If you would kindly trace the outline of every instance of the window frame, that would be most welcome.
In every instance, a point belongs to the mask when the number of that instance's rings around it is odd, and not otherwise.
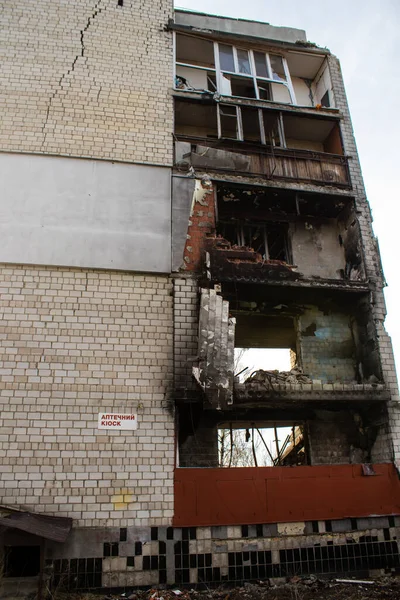
[[[230,222],[223,218],[218,224],[219,226],[226,225],[234,226],[237,240],[237,245],[243,247],[250,247],[250,245],[246,243],[246,238],[245,227],[251,228],[258,229],[262,232],[262,236],[264,240],[265,257],[262,259],[266,261],[275,260],[270,258],[270,251],[268,239],[270,233],[267,228],[272,225],[270,221],[245,221],[241,219],[235,219]],[[280,223],[282,229],[282,233],[284,237],[284,250],[286,257],[285,263],[289,265],[292,259],[290,241],[287,222]],[[275,221],[274,223],[275,227],[277,224]]]
[[[218,139],[235,139],[238,141],[242,141],[246,142],[244,136],[242,116],[242,109],[250,108],[247,106],[242,106],[231,104],[218,103],[217,108],[217,119]],[[238,138],[231,138],[223,136],[221,120],[221,112],[226,107],[235,107],[236,109],[237,126]],[[277,121],[277,131],[279,138],[280,145],[271,144],[275,147],[286,149],[286,144],[283,121],[283,117],[281,111],[276,115]],[[268,145],[268,141],[265,134],[264,117],[264,112],[262,108],[257,107],[260,132],[261,145]]]
[[[223,96],[238,97],[231,94],[229,95],[224,92],[223,78],[225,73],[234,76],[248,79],[253,81],[256,100],[263,100],[267,102],[277,102],[274,100],[265,100],[260,97],[260,93],[258,85],[258,80],[271,84],[282,85],[286,87],[291,101],[287,104],[297,105],[296,98],[289,70],[286,59],[283,55],[273,52],[267,52],[260,50],[255,50],[231,44],[213,41],[214,57],[214,62],[215,68],[190,64],[190,63],[177,61],[176,52],[176,38],[177,32],[174,32],[174,62],[173,85],[175,90],[176,71],[176,67],[186,67],[215,73],[218,93]],[[235,72],[221,69],[220,56],[220,44],[223,46],[229,46],[232,48]],[[270,55],[277,56],[281,58],[286,79],[286,81],[281,81],[274,79],[271,64]],[[264,55],[268,77],[257,75],[254,51]],[[238,50],[247,52],[251,72],[249,74],[240,72],[239,67]],[[186,37],[196,37],[181,33],[177,35],[186,35]]]

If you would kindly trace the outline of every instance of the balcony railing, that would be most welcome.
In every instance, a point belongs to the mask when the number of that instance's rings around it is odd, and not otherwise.
[[[233,171],[240,174],[260,175],[270,179],[298,181],[340,187],[351,187],[347,156],[338,155],[306,150],[271,148],[261,151],[250,149],[244,145],[223,144],[219,142],[217,148],[214,141],[197,139],[194,144],[193,138],[185,138],[180,136],[180,141],[176,142],[176,164],[182,167],[186,163],[188,167],[220,171]],[[184,151],[185,146],[188,151]]]

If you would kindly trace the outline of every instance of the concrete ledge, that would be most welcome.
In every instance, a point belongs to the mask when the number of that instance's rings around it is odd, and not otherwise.
[[[260,406],[260,403],[281,406],[286,402],[314,402],[326,403],[327,401],[348,402],[357,401],[355,402],[376,401],[383,402],[391,399],[390,392],[384,384],[352,384],[330,383],[298,384],[278,384],[273,386],[273,388],[266,385],[252,383],[254,384],[235,384],[234,389],[234,406],[247,405],[256,403]]]
[[[182,10],[175,10],[175,24],[191,27],[200,30],[214,31],[226,34],[260,38],[264,40],[273,40],[290,43],[303,42],[307,42],[306,31],[289,27],[278,27],[265,23],[242,19],[236,19],[220,16]]]

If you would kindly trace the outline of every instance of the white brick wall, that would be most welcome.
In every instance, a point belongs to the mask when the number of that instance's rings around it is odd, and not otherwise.
[[[169,398],[172,375],[172,307],[171,284],[167,277],[101,271],[3,266],[0,270],[0,503],[30,508],[36,511],[73,517],[80,526],[169,525],[173,512],[174,424]],[[97,429],[97,414],[102,410],[138,413],[138,431],[111,432]]]
[[[172,14],[172,0],[124,0],[123,7],[119,7],[116,0],[34,0],[22,0],[18,2],[4,2],[2,8],[2,57],[0,109],[2,115],[0,131],[0,146],[2,150],[49,153],[159,164],[170,164],[172,160],[172,99],[168,91],[172,83],[172,34],[163,30]]]
[[[196,278],[188,276],[181,276],[174,279],[174,335],[175,387],[178,388],[198,389],[194,381],[192,374],[192,368],[198,355],[198,339],[199,317],[198,312],[199,298],[198,294],[199,284]]]

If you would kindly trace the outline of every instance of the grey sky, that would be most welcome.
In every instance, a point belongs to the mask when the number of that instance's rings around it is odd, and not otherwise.
[[[400,200],[398,192],[397,177],[400,166],[399,142],[400,138],[400,113],[398,106],[400,99],[400,48],[398,32],[400,25],[400,0],[337,0],[333,3],[321,0],[280,0],[273,2],[266,0],[182,0],[174,4],[179,7],[233,17],[264,21],[274,25],[290,26],[305,29],[309,40],[329,49],[340,59],[368,196],[373,211],[374,228],[379,240],[385,275],[389,286],[385,292],[388,311],[386,326],[393,340],[398,369],[400,369],[400,321],[397,317],[397,302],[400,297],[400,280],[399,274],[400,261],[395,252],[395,243],[400,240]]]

